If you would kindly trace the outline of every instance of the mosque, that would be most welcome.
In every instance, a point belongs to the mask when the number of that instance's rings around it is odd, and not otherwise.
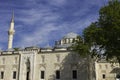
[[[21,50],[11,50],[12,48],[14,33],[15,33],[14,26],[14,15],[13,15],[11,20],[10,27],[8,31],[8,50],[6,51],[1,51],[0,54],[0,80],[115,80],[120,79],[117,77],[120,77],[118,74],[120,73],[115,71],[119,69],[119,65],[120,64],[116,63],[112,65],[104,60],[100,60],[92,62],[87,59],[89,58],[83,58],[78,54],[74,52],[67,47],[70,47],[73,43],[74,45],[73,40],[76,40],[78,34],[72,32],[65,35],[62,39],[55,42],[55,46],[54,47],[50,47],[40,48],[35,46],[29,47],[27,47]]]

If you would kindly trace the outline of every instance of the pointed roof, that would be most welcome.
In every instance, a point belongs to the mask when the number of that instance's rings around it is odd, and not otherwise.
[[[12,13],[12,17],[11,22],[14,22],[14,10]]]

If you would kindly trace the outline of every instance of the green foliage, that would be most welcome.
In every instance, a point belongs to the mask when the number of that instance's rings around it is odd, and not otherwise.
[[[19,48],[14,48],[15,51],[19,51]]]
[[[84,29],[83,34],[84,39],[84,43],[89,46],[89,52],[91,56],[91,57],[98,56],[99,58],[99,54],[98,53],[100,52],[97,51],[98,45],[100,45],[102,39],[104,41],[102,37],[103,35],[101,33],[102,29],[98,27],[97,28],[98,24],[97,22],[94,23],[91,24],[91,25]],[[96,41],[100,40],[99,41],[99,42]],[[98,47],[101,48],[101,46]],[[101,36],[101,37],[100,38],[100,36]],[[92,49],[91,50],[91,48],[92,48]]]
[[[88,45],[84,43],[82,38],[81,38],[79,35],[75,41],[75,44],[72,45],[72,49],[78,53],[83,57],[86,57],[89,53],[89,49]]]
[[[102,30],[101,33],[102,34],[105,36],[98,36],[100,37],[104,38],[102,39],[100,44],[103,45],[104,49],[105,47],[106,52],[103,54],[108,58],[106,59],[110,59],[114,57],[116,57],[119,61],[120,59],[120,39],[119,41],[120,35],[120,2],[117,0],[113,0],[115,1],[111,1],[110,0],[109,5],[105,6],[106,7],[101,8],[100,12],[99,25]],[[99,40],[95,42],[99,43],[101,41]]]
[[[89,51],[89,54],[93,56],[98,54],[98,52],[94,49],[90,53],[90,47],[94,46],[99,45],[99,47],[100,51],[104,49],[105,50],[104,54],[101,54],[105,56],[106,56],[108,60],[111,59],[115,58],[116,59],[120,62],[120,2],[117,0],[111,0],[113,1],[109,1],[109,4],[101,8],[99,12],[99,18],[97,22],[93,23],[89,26],[83,31],[83,37],[84,43],[80,44],[79,42],[76,42],[76,49],[74,50],[81,52],[81,48],[83,52],[85,51],[85,55],[86,53],[87,52]],[[85,49],[84,51],[83,49]],[[89,50],[85,50],[87,49]],[[84,53],[82,53],[83,55]]]
[[[95,44],[97,40],[99,40],[103,38],[99,37],[101,34],[101,30],[102,32],[101,28],[97,27],[98,23],[96,22],[94,23],[91,24],[91,25],[84,29],[83,34],[85,43],[89,44],[89,46],[93,45],[93,42]]]

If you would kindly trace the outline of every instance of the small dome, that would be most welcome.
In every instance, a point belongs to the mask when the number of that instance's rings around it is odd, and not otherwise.
[[[71,32],[69,33],[62,38],[75,38],[79,35],[78,34]]]
[[[48,49],[52,49],[52,48],[49,44],[46,46],[44,47]]]

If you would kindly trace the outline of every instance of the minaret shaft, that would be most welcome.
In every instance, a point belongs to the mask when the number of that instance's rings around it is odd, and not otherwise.
[[[13,37],[13,35],[9,35],[8,40],[8,49],[12,49]]]
[[[11,49],[13,44],[13,39],[15,31],[14,28],[14,14],[13,12],[12,19],[10,25],[10,27],[8,31],[8,49]]]
[[[14,30],[14,22],[11,22],[10,27],[9,31],[10,30]]]

